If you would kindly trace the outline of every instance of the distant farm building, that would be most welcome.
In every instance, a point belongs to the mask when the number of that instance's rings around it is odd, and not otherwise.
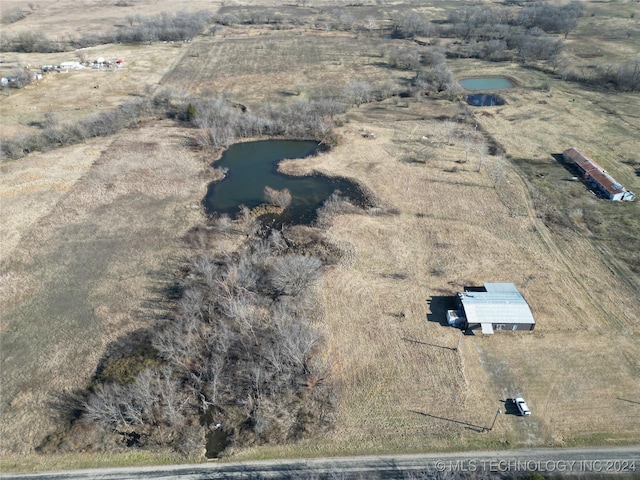
[[[77,61],[69,61],[60,63],[58,68],[61,70],[79,70],[85,67],[79,62]]]
[[[563,152],[565,162],[575,165],[579,171],[583,174],[583,178],[589,185],[607,198],[614,201],[632,201],[634,198],[634,194],[626,189],[611,176],[600,166],[585,154],[576,148],[572,147]]]
[[[535,321],[529,306],[524,298],[513,283],[485,283],[483,287],[466,287],[464,292],[457,292],[457,309],[447,311],[447,318],[449,325],[465,329],[481,328],[482,334],[492,334],[496,331],[529,331],[534,329]]]

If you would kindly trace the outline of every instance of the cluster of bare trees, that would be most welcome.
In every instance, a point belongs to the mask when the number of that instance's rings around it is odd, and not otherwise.
[[[196,100],[191,102],[193,106],[192,123],[199,129],[195,140],[200,147],[227,147],[239,138],[257,137],[265,135],[279,135],[291,138],[315,138],[324,139],[330,132],[333,127],[333,116],[346,111],[346,105],[338,99],[327,99],[315,101],[303,100],[281,105],[267,103],[259,106],[253,111],[248,111],[243,107],[221,98]]]
[[[122,129],[134,127],[144,117],[154,113],[153,104],[147,99],[142,99],[126,103],[115,109],[92,115],[81,120],[70,122],[63,122],[60,116],[52,112],[46,113],[43,120],[40,124],[41,131],[29,134],[19,133],[9,138],[3,138],[0,147],[0,160],[18,158],[22,157],[33,151],[44,151],[54,148],[80,143],[89,138],[112,135]]]
[[[506,38],[514,32],[520,32],[533,28],[541,29],[547,33],[560,33],[566,35],[576,27],[578,19],[582,14],[583,6],[580,1],[576,0],[568,4],[558,6],[545,1],[528,3],[515,9],[508,7],[488,7],[472,6],[450,12],[447,19],[448,26],[441,29],[442,34],[453,34],[466,40],[473,38],[477,39]]]
[[[181,12],[173,14],[164,12],[157,16],[149,17],[138,15],[126,17],[127,25],[122,26],[118,31],[105,34],[100,34],[89,32],[84,33],[80,36],[69,36],[65,38],[51,39],[41,32],[23,32],[11,37],[4,35],[0,43],[0,47],[3,52],[22,52],[29,53],[36,52],[45,53],[58,52],[102,44],[118,42],[125,43],[138,43],[158,41],[188,41],[203,31],[213,20],[210,13],[206,11],[200,11],[195,13]]]
[[[216,23],[226,26],[241,24],[262,25],[267,25],[274,29],[287,29],[302,25],[306,25],[312,28],[328,31],[338,30],[359,33],[370,33],[379,29],[382,22],[380,18],[376,18],[370,15],[365,16],[359,15],[353,8],[355,3],[345,7],[337,7],[319,8],[317,12],[302,8],[294,12],[262,7],[223,7],[214,18]]]
[[[220,423],[232,443],[279,442],[299,438],[310,431],[330,423],[334,392],[327,381],[328,367],[316,355],[321,339],[310,323],[317,315],[314,288],[322,273],[322,263],[318,258],[293,252],[281,233],[272,230],[266,238],[249,240],[240,250],[231,254],[204,254],[191,259],[187,275],[179,281],[181,293],[175,317],[154,333],[151,342],[158,360],[155,366],[143,370],[129,383],[98,383],[83,402],[82,420],[102,426],[107,432],[134,433],[140,445],[164,445],[182,449],[192,448],[202,440],[204,427],[197,427],[205,414],[215,424]]]
[[[390,67],[404,70],[412,70],[417,73],[413,80],[413,86],[418,92],[427,93],[433,92],[434,93],[447,91],[453,98],[458,96],[462,91],[453,74],[445,64],[446,56],[445,50],[441,47],[435,46],[429,46],[419,47],[413,45],[400,48],[390,49],[387,54],[388,63]]]
[[[442,49],[438,47],[428,47],[421,50],[420,54],[421,66],[417,71],[413,83],[417,90],[421,92],[447,92],[451,98],[455,98],[460,94],[462,90],[455,78],[453,74],[445,64],[445,55]]]
[[[577,24],[578,18],[582,15],[583,7],[580,1],[574,1],[566,5],[558,6],[545,2],[536,2],[514,9],[507,7],[480,7],[474,6],[450,12],[446,26],[441,29],[440,34],[462,38],[464,43],[451,51],[450,54],[462,57],[475,57],[494,61],[515,60],[526,62],[548,60],[559,54],[563,41],[551,34],[564,34],[565,38]]]
[[[2,35],[2,40],[0,43],[0,51],[5,52],[15,52],[34,53],[32,52],[49,53],[63,51],[64,49],[60,42],[49,38],[42,32],[22,32],[11,37],[5,34]]]
[[[418,13],[412,12],[408,13],[403,13],[392,21],[391,30],[392,37],[397,38],[413,38],[416,36],[430,36],[434,33],[435,29],[433,24],[423,16]]]
[[[200,11],[195,13],[183,12],[172,14],[165,12],[157,16],[147,17],[138,15],[134,16],[127,16],[128,27],[126,26],[113,35],[116,41],[126,43],[136,43],[154,41],[181,41],[190,40],[205,29],[205,27],[211,23],[212,19],[210,12],[206,11]]]
[[[581,79],[602,85],[611,85],[618,90],[627,91],[640,91],[640,56],[628,62],[620,64],[608,64],[598,67],[594,77],[592,78],[587,74]]]
[[[5,10],[2,14],[1,23],[5,24],[9,24],[14,23],[25,18],[28,13],[23,10],[24,9],[17,7]]]
[[[185,98],[170,91],[162,90],[152,98],[144,98],[126,103],[115,109],[99,113],[77,121],[63,121],[58,115],[46,114],[44,120],[39,123],[41,130],[35,133],[27,134],[18,133],[12,137],[2,139],[0,150],[0,159],[20,158],[34,151],[45,151],[53,148],[75,144],[93,137],[111,135],[122,129],[135,127],[142,118],[152,116],[177,116],[189,121],[199,129],[194,138],[198,146],[205,147],[228,147],[239,138],[258,137],[266,135],[283,136],[290,138],[315,138],[327,141],[334,124],[334,117],[346,110],[346,102],[359,103],[370,101],[371,88],[366,82],[363,87],[350,93],[345,88],[345,95],[358,95],[342,98],[321,99],[316,101],[303,100],[285,104],[264,104],[249,112],[242,106],[221,98],[207,99]]]

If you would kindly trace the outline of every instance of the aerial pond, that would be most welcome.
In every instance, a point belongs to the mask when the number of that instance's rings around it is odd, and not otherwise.
[[[508,79],[501,77],[480,77],[476,78],[466,78],[459,81],[462,87],[470,91],[496,90],[513,88],[514,86]]]
[[[474,106],[500,106],[505,104],[504,100],[500,96],[493,94],[473,94],[466,97],[467,104]]]
[[[317,210],[334,191],[339,191],[341,195],[349,198],[356,204],[364,204],[364,196],[356,184],[342,178],[333,178],[318,174],[309,176],[290,176],[278,172],[278,163],[285,159],[301,159],[317,153],[323,149],[316,141],[266,140],[234,144],[225,151],[220,160],[215,163],[216,167],[228,168],[228,172],[223,180],[210,184],[204,201],[206,212],[235,215],[243,204],[251,209],[265,202],[264,188],[268,186],[277,190],[288,189],[292,195],[292,203],[278,219],[278,223],[299,224],[309,224],[315,220]]]

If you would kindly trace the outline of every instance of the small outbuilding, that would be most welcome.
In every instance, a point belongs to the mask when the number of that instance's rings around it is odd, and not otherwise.
[[[447,318],[449,325],[465,329],[481,328],[482,334],[492,334],[496,331],[532,331],[535,326],[535,321],[529,305],[513,283],[485,283],[483,287],[469,287],[457,294],[457,309],[447,311]]]

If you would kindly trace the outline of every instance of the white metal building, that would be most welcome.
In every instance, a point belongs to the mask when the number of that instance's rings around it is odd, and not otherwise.
[[[493,334],[496,330],[500,331],[533,330],[535,326],[535,321],[529,305],[513,283],[484,283],[484,291],[466,291],[458,293],[458,309],[447,311],[447,318],[450,325],[459,326],[465,329],[481,328],[483,334]]]

